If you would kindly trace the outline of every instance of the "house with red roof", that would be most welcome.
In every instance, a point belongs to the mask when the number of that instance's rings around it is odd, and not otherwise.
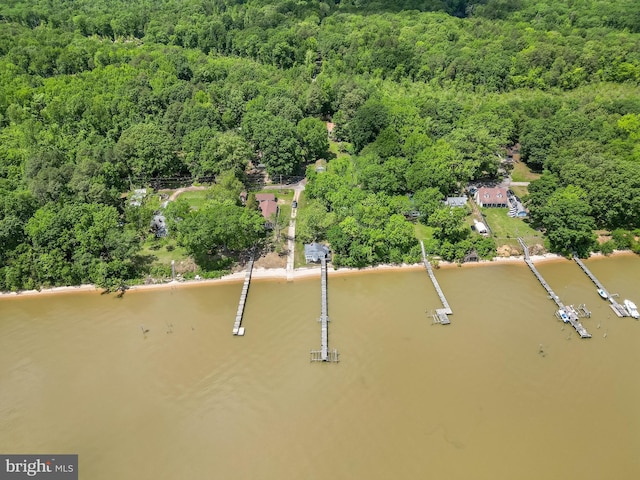
[[[258,203],[263,216],[266,220],[265,224],[265,228],[273,228],[274,226],[275,218],[278,212],[278,206],[277,201],[274,194],[270,193],[261,193],[255,195],[255,198]]]
[[[487,187],[481,187],[476,191],[474,199],[477,205],[481,207],[489,207],[506,208],[509,204],[507,192],[507,188],[501,187],[495,187],[491,188]]]

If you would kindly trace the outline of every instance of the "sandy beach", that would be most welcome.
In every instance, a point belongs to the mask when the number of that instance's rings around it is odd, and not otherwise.
[[[185,280],[132,286],[127,289],[127,293],[157,289],[165,289],[201,285],[210,285],[226,283],[243,282],[246,272],[240,271],[214,279]],[[295,281],[297,279],[303,279],[315,277],[320,275],[320,266],[312,267],[296,268],[290,276],[285,268],[253,268],[252,279],[285,280]],[[14,292],[1,292],[0,297],[27,297],[37,295],[46,295],[85,292],[103,292],[102,289],[90,284],[85,284],[77,286],[66,286]],[[362,268],[341,268],[335,269],[329,268],[328,275],[333,276],[355,274],[363,274],[382,271],[391,271],[414,270],[424,268],[423,263],[394,265],[386,264]],[[496,257],[490,260],[483,260],[460,264],[453,262],[439,261],[436,268],[472,268],[490,265],[510,263],[524,263],[524,256],[511,256],[509,257]],[[532,255],[531,260],[535,263],[569,261],[566,257],[556,254],[548,253],[541,255]],[[629,251],[615,251],[611,254],[606,256],[600,253],[592,253],[590,258],[606,258],[610,256],[625,255],[636,255]]]

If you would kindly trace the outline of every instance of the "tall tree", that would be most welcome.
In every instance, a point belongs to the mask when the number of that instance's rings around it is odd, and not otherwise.
[[[133,125],[122,133],[115,147],[116,158],[123,163],[132,176],[145,180],[155,177],[172,175],[180,172],[183,166],[176,154],[175,149],[170,135],[156,123],[148,122]]]
[[[587,202],[587,196],[583,189],[571,185],[554,192],[549,198],[545,206],[541,208],[541,216],[543,225],[546,229],[552,251],[568,254],[575,250],[581,256],[587,255],[593,246],[596,239],[594,231],[595,223],[591,215],[591,208]]]
[[[301,120],[298,124],[296,128],[298,139],[301,146],[304,158],[308,161],[313,161],[320,158],[325,158],[329,149],[328,134],[325,123],[317,119],[308,117]]]

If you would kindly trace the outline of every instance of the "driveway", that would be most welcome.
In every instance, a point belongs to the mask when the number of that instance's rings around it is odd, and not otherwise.
[[[298,208],[291,208],[291,218],[288,233],[287,246],[288,250],[287,265],[286,269],[287,275],[287,280],[289,281],[293,280],[294,262],[295,236],[295,231],[297,212]],[[294,190],[294,194],[293,201],[298,202],[301,193],[305,188],[306,181],[303,180],[291,186]]]

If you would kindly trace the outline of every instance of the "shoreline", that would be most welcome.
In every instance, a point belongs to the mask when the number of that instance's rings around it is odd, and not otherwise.
[[[148,290],[180,288],[192,286],[225,284],[243,282],[245,275],[245,270],[213,279],[188,280],[139,285],[135,285],[128,288],[125,293],[143,292]],[[315,267],[303,267],[295,269],[290,276],[285,268],[254,268],[251,279],[262,280],[279,280],[292,281],[320,276],[320,266]],[[69,293],[88,292],[103,293],[103,290],[92,284],[84,284],[76,286],[66,286],[46,288],[39,290],[27,290],[15,292],[0,292],[0,298],[20,298],[36,296],[57,295]],[[407,271],[423,269],[424,265],[420,263],[414,264],[402,264],[398,265],[386,264],[361,268],[352,268],[344,267],[336,269],[328,268],[328,276],[334,276],[374,273],[384,271]],[[454,268],[472,268],[493,265],[524,263],[524,256],[511,256],[509,257],[495,257],[490,260],[484,260],[460,264],[453,262],[439,261],[435,269]],[[533,255],[529,258],[535,263],[545,263],[567,261],[571,260],[558,254],[549,253],[541,255]],[[630,255],[637,255],[628,250],[617,250],[608,255],[600,253],[592,253],[588,259],[604,259],[615,256]]]

